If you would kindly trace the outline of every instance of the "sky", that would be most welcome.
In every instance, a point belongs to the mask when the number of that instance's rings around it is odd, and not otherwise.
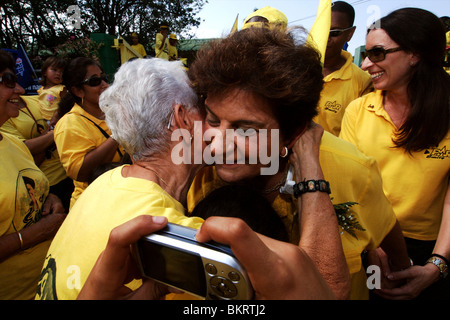
[[[238,15],[238,29],[241,29],[245,18],[256,8],[262,8],[266,6],[271,6],[283,12],[288,17],[288,26],[296,26],[300,25],[309,30],[312,26],[314,22],[320,0],[210,0],[204,6],[198,15],[203,20],[198,28],[192,30],[198,39],[209,38],[219,38],[229,33]],[[444,16],[450,16],[450,0],[347,0],[355,9],[356,14],[355,21],[356,30],[352,39],[349,43],[348,51],[353,54],[356,48],[365,44],[366,26],[379,18],[384,16],[397,9],[405,7],[415,7],[425,9],[432,12],[439,17]]]

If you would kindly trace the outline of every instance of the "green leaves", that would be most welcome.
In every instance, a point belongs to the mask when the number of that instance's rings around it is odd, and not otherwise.
[[[355,230],[366,231],[361,225],[357,219],[356,220],[355,214],[352,209],[352,206],[359,204],[355,202],[344,202],[346,203],[335,204],[333,205],[337,216],[338,224],[341,229],[340,233],[346,232],[358,240]]]

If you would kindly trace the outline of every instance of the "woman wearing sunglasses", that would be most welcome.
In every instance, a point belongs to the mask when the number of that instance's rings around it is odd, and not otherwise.
[[[12,135],[2,132],[0,136],[0,276],[0,300],[21,299],[30,299],[34,297],[36,286],[45,257],[52,238],[65,218],[64,209],[58,197],[49,193],[49,182],[43,172],[37,167],[29,150],[23,142]],[[14,71],[14,61],[8,53],[0,50],[0,126],[12,117],[17,117],[19,113],[19,101],[13,95],[25,93],[23,89],[18,83]]]
[[[107,79],[100,66],[94,61],[88,58],[80,57],[72,60],[68,65],[64,73],[64,80],[68,93],[60,102],[59,116],[61,117],[55,128],[55,142],[63,165],[69,177],[74,180],[75,189],[72,195],[70,209],[87,186],[95,169],[104,164],[112,162],[119,162],[124,154],[123,150],[111,136],[111,133],[105,121],[105,116],[99,105],[99,98],[102,92],[109,87]]]
[[[15,90],[11,98],[19,107],[19,115],[8,119],[0,128],[0,132],[7,133],[13,135],[25,143],[33,156],[36,164],[46,175],[50,184],[50,192],[58,196],[61,200],[66,211],[68,211],[70,200],[74,187],[72,179],[68,178],[59,158],[54,141],[54,132],[52,127],[44,118],[41,113],[39,100],[37,95],[23,95],[23,90],[19,91]],[[15,76],[9,73],[5,73],[5,83],[9,83],[8,80],[13,84],[14,79],[9,80],[9,75]]]
[[[381,169],[384,191],[393,206],[407,243],[409,254],[415,265],[403,271],[390,274],[390,278],[404,281],[403,287],[387,290],[380,290],[379,294],[388,299],[401,299],[418,297],[448,299],[450,295],[449,278],[445,278],[450,257],[450,202],[449,179],[450,159],[449,110],[450,77],[443,69],[445,46],[445,32],[438,18],[430,12],[414,8],[403,8],[395,11],[375,23],[368,31],[366,42],[366,58],[361,67],[371,75],[376,91],[354,101],[348,106],[343,121],[341,137],[353,143],[363,152],[376,158]]]

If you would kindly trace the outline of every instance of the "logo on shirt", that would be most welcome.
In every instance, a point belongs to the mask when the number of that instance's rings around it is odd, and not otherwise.
[[[448,150],[446,146],[444,146],[441,148],[436,147],[429,149],[427,149],[424,153],[426,156],[426,158],[437,159],[442,159],[449,158],[450,156],[450,150]]]
[[[49,106],[52,106],[53,104],[57,99],[57,97],[49,94],[48,96],[47,94],[47,101]]]
[[[325,110],[327,110],[335,113],[339,112],[342,106],[343,105],[339,104],[335,101],[327,101],[325,104]]]

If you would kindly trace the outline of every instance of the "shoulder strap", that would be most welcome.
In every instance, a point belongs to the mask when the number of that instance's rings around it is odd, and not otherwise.
[[[78,113],[74,113],[72,114],[77,114],[83,117],[88,120],[95,125],[104,136],[107,139],[111,136],[97,124],[94,121],[83,115]],[[121,157],[122,159],[123,155],[118,147],[117,149],[117,153],[118,151],[120,157]],[[68,112],[71,113],[73,112]]]

